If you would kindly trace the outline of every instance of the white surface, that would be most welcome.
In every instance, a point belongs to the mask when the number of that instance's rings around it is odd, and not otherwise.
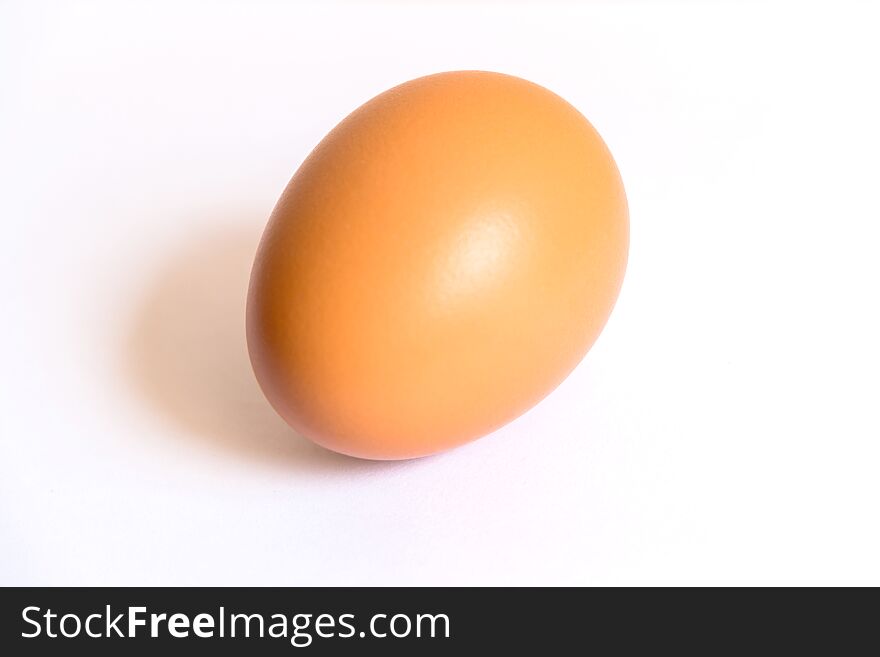
[[[214,2],[3,2],[0,6],[0,298],[4,304],[0,329],[0,584],[880,584],[880,420],[878,416],[880,237],[877,4],[574,4],[448,3],[444,5]],[[578,370],[542,404],[505,429],[455,452],[415,462],[377,465],[334,456],[291,434],[263,401],[247,366],[243,333],[243,296],[254,246],[278,194],[311,147],[350,110],[387,87],[424,73],[463,68],[495,69],[532,79],[563,95],[588,115],[615,153],[628,190],[632,217],[631,263],[622,297],[606,332]]]

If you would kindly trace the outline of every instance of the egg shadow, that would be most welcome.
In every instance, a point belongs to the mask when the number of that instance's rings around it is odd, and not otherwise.
[[[224,450],[240,457],[298,470],[336,472],[383,469],[400,464],[360,460],[331,452],[299,436],[274,412],[259,388],[250,365],[245,338],[245,306],[250,271],[264,221],[224,222],[212,234],[203,234],[179,247],[149,280],[144,297],[138,306],[125,341],[124,363],[134,387],[152,408],[184,430],[180,432],[210,449]]]

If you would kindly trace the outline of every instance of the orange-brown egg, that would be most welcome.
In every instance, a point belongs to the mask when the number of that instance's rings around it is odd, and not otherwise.
[[[371,459],[401,459],[431,454],[478,438],[522,414],[557,386],[579,362],[600,333],[615,303],[625,270],[628,246],[628,215],[624,189],[611,154],[591,124],[565,100],[532,82],[496,73],[463,70],[419,78],[386,91],[354,111],[322,140],[292,178],[273,212],[258,251],[250,285],[247,316],[248,345],[256,376],[273,407],[299,432],[332,450]]]

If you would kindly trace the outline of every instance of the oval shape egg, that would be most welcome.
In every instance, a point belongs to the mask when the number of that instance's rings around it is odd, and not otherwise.
[[[250,356],[258,381],[271,404],[294,429],[331,450],[369,459],[400,459],[423,456],[453,447],[493,431],[532,407],[568,375],[595,341],[613,308],[624,275],[628,246],[628,211],[623,187],[612,156],[591,124],[564,99],[531,82],[498,73],[463,71],[437,74],[407,82],[377,96],[350,114],[320,142],[292,178],[271,216],[256,257],[248,296],[247,331]]]

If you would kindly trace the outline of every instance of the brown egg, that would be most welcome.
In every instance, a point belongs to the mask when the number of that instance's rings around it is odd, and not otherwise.
[[[427,455],[473,440],[516,418],[554,389],[575,367],[599,335],[616,300],[624,274],[628,247],[628,215],[624,190],[612,156],[591,124],[564,99],[531,82],[498,73],[468,71],[443,73],[413,80],[380,94],[350,114],[320,142],[292,178],[270,218],[254,264],[248,300],[247,327],[249,350],[256,375],[271,404],[292,427],[321,445],[346,454],[375,459],[401,459]]]

